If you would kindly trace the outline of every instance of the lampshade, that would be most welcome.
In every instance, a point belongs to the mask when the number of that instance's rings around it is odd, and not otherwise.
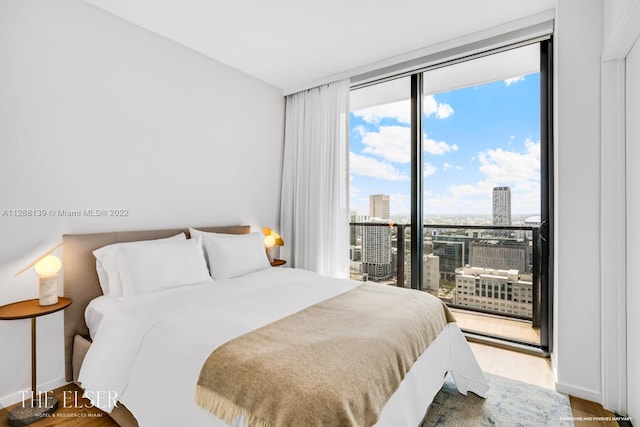
[[[262,231],[265,236],[264,242],[266,247],[283,246],[284,242],[280,235],[273,230],[265,226]]]
[[[56,275],[60,271],[61,267],[61,262],[59,258],[53,255],[47,255],[35,264],[35,269],[38,274],[43,277],[48,277]]]

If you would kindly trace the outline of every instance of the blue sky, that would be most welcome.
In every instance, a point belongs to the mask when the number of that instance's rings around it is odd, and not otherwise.
[[[492,214],[492,187],[497,186],[510,186],[512,194],[512,214],[539,215],[540,193],[539,73],[508,79],[424,97],[423,105],[425,142],[424,163],[425,214]],[[368,214],[368,195],[373,194],[390,194],[392,214],[408,214],[410,210],[410,110],[410,100],[352,111],[350,117],[350,208],[361,214]]]

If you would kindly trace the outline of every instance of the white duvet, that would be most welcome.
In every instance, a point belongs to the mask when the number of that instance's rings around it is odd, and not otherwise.
[[[123,403],[136,417],[141,426],[227,426],[224,422],[194,403],[195,387],[202,365],[213,350],[231,339],[358,286],[359,282],[324,277],[304,270],[271,268],[238,278],[181,287],[135,297],[120,302],[117,307],[104,314],[79,374],[79,381],[94,405],[110,413],[116,401]],[[464,393],[470,390],[483,397],[489,387],[466,341],[455,323],[450,323],[413,366],[382,412],[377,426],[417,426],[425,413],[426,408],[441,386],[446,372],[451,372],[459,390]],[[244,420],[238,419],[233,425],[245,425]]]

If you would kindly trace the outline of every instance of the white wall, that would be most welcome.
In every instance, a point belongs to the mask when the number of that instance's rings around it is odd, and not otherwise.
[[[601,203],[602,225],[601,232],[602,246],[601,250],[602,288],[602,359],[603,406],[618,413],[634,415],[634,407],[637,416],[637,386],[640,381],[634,362],[638,357],[634,348],[636,329],[632,329],[637,323],[637,303],[633,296],[633,260],[637,259],[633,247],[633,228],[635,223],[627,220],[635,217],[632,195],[636,193],[633,165],[634,151],[633,135],[637,112],[626,111],[625,98],[633,99],[634,84],[632,77],[638,75],[631,62],[626,64],[627,56],[640,36],[640,3],[633,0],[613,0],[604,2],[604,45],[602,71],[602,124]],[[626,81],[625,72],[630,80]],[[625,137],[630,139],[625,144]],[[624,70],[628,64],[630,69]]]
[[[558,0],[555,40],[555,92],[555,148],[556,152],[555,225],[555,310],[554,361],[557,389],[580,397],[599,402],[601,398],[600,273],[599,265],[600,253],[600,191],[600,73],[603,38],[602,0]]]
[[[79,0],[0,0],[0,304],[37,297],[37,277],[33,269],[14,279],[14,273],[61,239],[62,233],[74,233],[189,226],[243,224],[278,227],[283,140],[284,102],[281,91],[167,40],[118,19]],[[30,388],[29,321],[0,321],[0,406],[20,400],[17,391]],[[38,319],[38,384],[48,390],[64,381],[62,313]],[[121,218],[16,217],[2,216],[2,209],[128,209],[129,216]]]
[[[627,109],[626,114],[627,131],[626,136],[627,165],[626,169],[627,177],[627,314],[627,368],[628,372],[627,391],[627,410],[634,423],[638,423],[640,419],[640,368],[637,363],[640,359],[640,296],[640,286],[635,278],[635,264],[640,258],[640,225],[638,221],[640,217],[640,170],[638,166],[640,162],[640,124],[638,120],[640,113],[640,38],[627,57],[626,68],[627,85],[626,100]]]
[[[620,27],[620,25],[625,18],[629,7],[634,0],[606,0],[603,5],[603,14],[604,22],[603,31],[605,46],[614,38]]]

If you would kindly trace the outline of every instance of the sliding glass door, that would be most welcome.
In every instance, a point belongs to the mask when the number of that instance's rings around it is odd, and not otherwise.
[[[462,328],[477,333],[536,344],[540,342],[539,328],[533,328],[534,252],[540,242],[534,240],[534,232],[541,222],[540,93],[540,48],[537,43],[427,71],[423,75],[424,194],[425,258],[429,264],[429,291],[436,294],[452,307]]]
[[[470,334],[536,346],[549,352],[550,336],[550,252],[551,172],[550,50],[549,40],[519,46],[418,71],[410,75],[354,89],[351,98],[351,148],[352,270],[354,276],[382,280],[370,274],[363,252],[372,250],[367,246],[379,241],[391,267],[391,277],[387,283],[420,289],[438,296],[454,310],[461,328]],[[385,220],[388,230],[375,230],[382,237],[366,238],[366,229],[379,228]],[[381,204],[390,212],[386,217],[371,210]],[[360,214],[369,206],[368,217]],[[363,223],[377,221],[377,227]]]

